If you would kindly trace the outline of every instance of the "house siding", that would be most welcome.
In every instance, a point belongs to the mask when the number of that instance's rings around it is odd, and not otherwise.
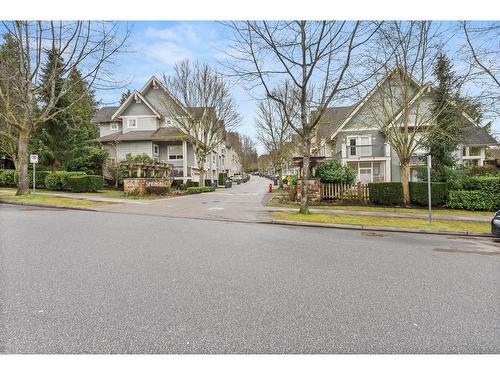
[[[121,122],[113,122],[117,124],[118,124],[118,129],[111,129],[111,122],[107,122],[105,123],[100,123],[99,126],[100,137],[106,136],[110,134],[117,133],[121,133],[122,129],[122,127]]]
[[[148,130],[156,130],[158,127],[157,122],[158,124],[157,118],[155,117],[138,117],[134,119],[136,119],[137,127],[135,128],[128,128],[128,125],[127,120],[130,118],[135,118],[132,116],[128,117],[124,117],[123,120],[123,133],[126,133],[131,131]]]
[[[143,154],[144,153],[151,157],[152,157],[152,141],[128,141],[117,144],[117,159],[120,160],[126,159],[125,158],[128,153],[135,155]]]

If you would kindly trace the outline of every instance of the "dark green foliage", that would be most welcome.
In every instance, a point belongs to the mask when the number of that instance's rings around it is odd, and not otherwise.
[[[133,155],[130,153],[125,155],[125,160],[131,162],[136,162],[141,163],[139,162],[148,163],[154,163],[154,159],[145,153],[141,154]]]
[[[431,170],[431,182],[443,182],[447,184],[447,190],[459,190],[463,188],[464,181],[468,176],[468,170],[464,168],[457,168],[445,166],[439,170]],[[417,174],[418,179],[423,181],[427,181],[427,166],[418,167]]]
[[[45,188],[45,179],[47,175],[51,173],[50,171],[40,171],[36,170],[35,174],[36,182],[35,180],[36,184],[35,183],[36,188]],[[30,185],[31,187],[33,184],[33,173],[31,169],[28,173],[29,177]]]
[[[316,167],[315,174],[316,177],[320,178],[322,183],[340,183],[351,184],[355,182],[356,176],[356,171],[351,167],[347,164],[343,165],[340,161],[336,160],[330,160],[323,163]]]
[[[402,183],[398,182],[385,182],[383,183],[369,183],[369,194],[370,202],[378,204],[389,205],[403,205],[403,190]]]
[[[87,175],[83,172],[76,172],[58,171],[56,172],[50,173],[46,176],[45,181],[45,186],[47,189],[56,191],[63,190],[70,190],[68,179],[74,176],[80,176]]]
[[[12,169],[4,169],[0,170],[0,186],[15,186],[17,185],[19,173],[16,170]]]
[[[298,179],[297,175],[293,175],[292,174],[290,183],[292,186],[296,186],[297,184],[297,179]],[[287,184],[288,186],[288,179],[287,177],[283,179],[283,184]]]
[[[495,210],[500,209],[500,200],[488,192],[475,190],[469,191],[461,190],[449,191],[447,202],[446,206],[450,208],[456,209],[475,210]]]
[[[500,195],[500,177],[488,176],[472,176],[464,180],[464,190],[478,190],[483,191],[489,193],[493,195]]]
[[[102,189],[103,185],[103,177],[96,175],[82,175],[78,176],[72,176],[68,177],[67,182],[69,189],[74,192],[96,192],[101,189]]]
[[[496,168],[495,166],[473,166],[473,167],[469,169],[468,173],[472,176],[500,176],[500,168]]]
[[[219,173],[218,184],[220,185],[224,185],[225,181],[227,178],[227,173],[225,172],[221,172]]]
[[[206,186],[204,187],[188,187],[186,190],[188,194],[195,194],[207,192],[211,192],[215,191],[215,188],[213,187]]]
[[[423,206],[428,206],[428,182],[410,182],[409,186],[410,190],[410,199],[412,203],[417,204]],[[432,206],[440,205],[446,202],[447,190],[446,183],[432,182],[431,184],[432,194],[431,198],[432,202]]]
[[[90,147],[87,151],[79,156],[69,160],[65,163],[67,171],[79,171],[84,172],[88,174],[92,174],[100,171],[102,165],[107,157],[107,152],[100,148],[94,147]]]

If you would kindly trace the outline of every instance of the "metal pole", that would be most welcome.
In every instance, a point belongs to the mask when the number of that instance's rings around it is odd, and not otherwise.
[[[431,157],[429,154],[427,157],[427,167],[428,187],[428,200],[429,220],[429,224],[432,224],[432,205],[431,196],[432,198],[431,189]]]
[[[36,181],[35,168],[36,170],[35,165],[36,163],[33,163],[33,193],[35,193],[35,179]]]

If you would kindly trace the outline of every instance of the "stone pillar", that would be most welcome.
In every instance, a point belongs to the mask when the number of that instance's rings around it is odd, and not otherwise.
[[[320,179],[309,179],[308,184],[308,191],[309,203],[319,203],[321,200],[321,188]],[[297,181],[297,200],[301,202],[302,194],[302,181],[301,179]]]

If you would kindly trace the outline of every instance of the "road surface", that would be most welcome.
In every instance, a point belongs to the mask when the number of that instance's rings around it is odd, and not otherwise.
[[[491,239],[468,238],[299,227],[79,211],[47,209],[0,205],[0,352],[7,353],[500,353],[500,244]]]

